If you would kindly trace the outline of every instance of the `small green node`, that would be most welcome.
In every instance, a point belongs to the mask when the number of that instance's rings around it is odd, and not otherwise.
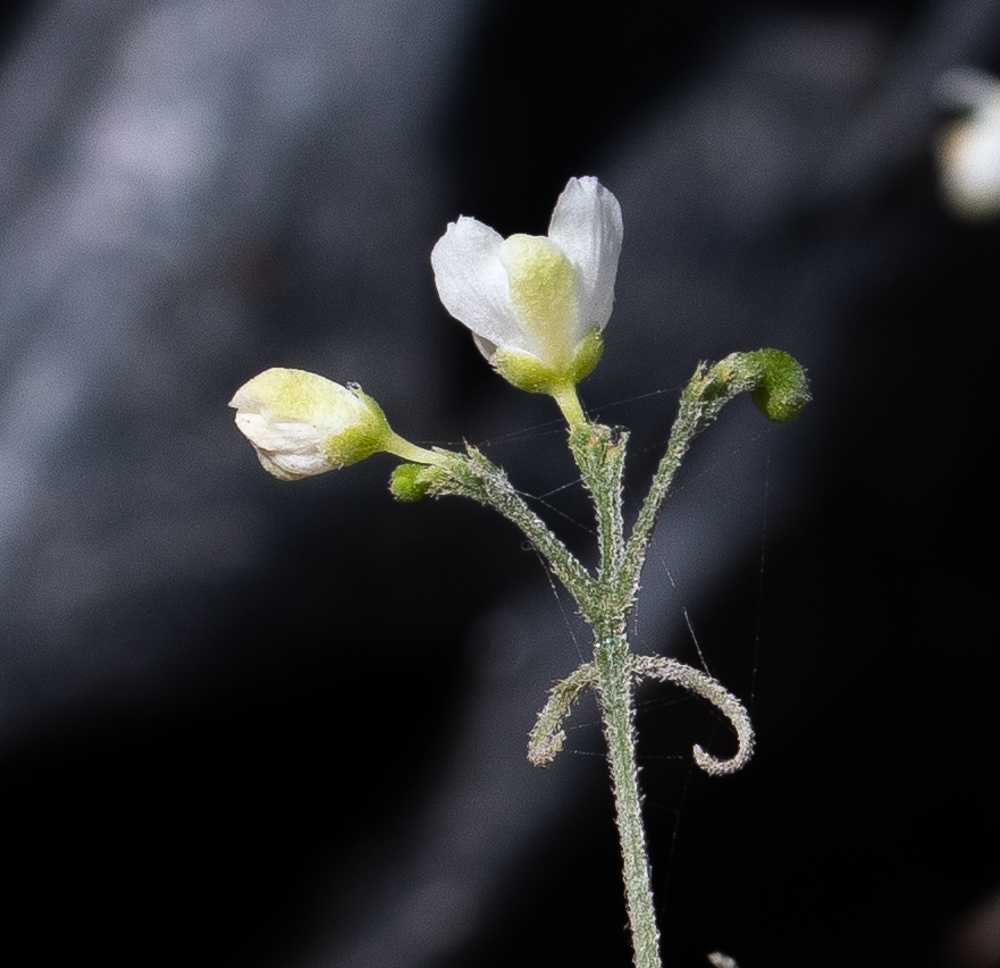
[[[426,469],[423,465],[408,463],[404,463],[397,466],[393,471],[390,483],[390,490],[394,497],[403,502],[414,502],[422,498],[430,487],[429,483],[419,480],[421,472]]]
[[[779,423],[789,422],[798,418],[811,398],[807,377],[804,369],[795,358],[786,352],[774,349],[761,349],[747,355],[759,369],[760,381],[752,392],[752,400],[767,419]]]

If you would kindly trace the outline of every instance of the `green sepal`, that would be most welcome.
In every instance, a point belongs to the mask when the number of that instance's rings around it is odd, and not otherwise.
[[[393,471],[390,482],[390,490],[394,497],[403,502],[414,502],[422,498],[427,492],[430,487],[430,482],[426,480],[421,480],[421,474],[427,470],[427,465],[404,463],[397,466]]]
[[[356,425],[349,427],[330,437],[323,444],[324,457],[335,467],[345,467],[365,459],[373,454],[384,450],[392,432],[384,413],[376,401],[358,388],[349,387],[350,391],[365,405],[368,411],[368,417]]]
[[[604,347],[602,332],[599,326],[594,326],[589,331],[579,347],[572,367],[571,382],[575,385],[587,377],[596,367],[602,356]]]
[[[344,467],[358,462],[384,449],[385,436],[370,427],[351,427],[327,439],[323,445],[324,456],[334,467]]]
[[[573,359],[568,366],[556,367],[545,363],[529,352],[511,347],[501,347],[496,350],[491,361],[497,372],[518,389],[533,393],[543,393],[553,395],[567,386],[574,386],[591,373],[599,361],[603,351],[603,340],[599,326],[595,326],[588,333],[581,343]]]

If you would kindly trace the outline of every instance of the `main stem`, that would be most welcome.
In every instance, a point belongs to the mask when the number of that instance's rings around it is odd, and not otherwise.
[[[740,738],[740,755],[722,763],[695,746],[695,760],[710,773],[729,772],[743,764],[752,749],[752,733],[743,707],[717,682],[672,660],[630,657],[625,623],[638,591],[642,566],[664,500],[683,457],[695,435],[715,419],[724,405],[736,395],[767,386],[759,357],[778,351],[761,351],[756,354],[733,354],[711,368],[701,363],[685,390],[664,456],[626,543],[621,503],[626,434],[587,421],[572,384],[552,392],[570,425],[569,446],[596,509],[600,563],[595,576],[540,521],[509,483],[505,475],[472,447],[467,456],[427,451],[407,459],[440,464],[441,472],[427,479],[432,494],[461,493],[494,507],[524,531],[574,598],[597,639],[593,666],[587,663],[554,690],[533,732],[528,754],[534,763],[548,763],[565,738],[558,727],[579,691],[593,684],[599,692],[622,849],[627,906],[632,934],[636,968],[661,968],[659,937],[655,919],[636,764],[632,695],[633,675],[643,674],[676,682],[712,700],[732,721]],[[774,420],[793,419],[809,396],[800,366],[793,387],[782,386],[799,395],[787,405],[779,399]]]
[[[599,671],[599,690],[620,835],[627,906],[632,933],[636,968],[661,968],[657,930],[654,912],[634,748],[635,740],[631,683],[627,661],[628,649],[626,638],[622,635],[603,640],[595,649],[595,662]]]
[[[623,872],[636,968],[661,968],[658,932],[655,919],[635,756],[636,739],[633,722],[632,680],[625,620],[634,589],[620,579],[625,550],[621,501],[626,435],[595,424],[571,430],[569,445],[596,509],[601,562],[597,581],[586,603],[574,588],[570,588],[597,637],[594,663],[608,753],[623,860]]]

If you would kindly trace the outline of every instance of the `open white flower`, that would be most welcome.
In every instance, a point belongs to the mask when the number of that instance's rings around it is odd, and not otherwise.
[[[296,480],[354,463],[387,448],[394,436],[380,407],[358,388],[348,388],[311,372],[294,369],[271,368],[253,378],[238,390],[229,405],[237,409],[235,423],[253,445],[264,468],[281,480]]]
[[[598,362],[602,347],[601,333],[612,312],[615,280],[623,233],[619,201],[593,177],[571,178],[557,201],[546,238],[517,234],[506,239],[476,219],[463,216],[450,225],[435,247],[431,258],[439,297],[449,313],[471,329],[481,351],[505,378],[521,389],[564,397]]]

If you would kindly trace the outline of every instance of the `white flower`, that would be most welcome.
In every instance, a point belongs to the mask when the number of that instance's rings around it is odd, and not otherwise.
[[[945,201],[957,216],[977,220],[1000,214],[1000,82],[983,72],[960,68],[947,73],[939,85],[940,94],[951,106],[968,109],[968,115],[949,125],[938,143],[937,150],[941,181]]]
[[[601,332],[609,320],[613,304],[614,286],[623,233],[619,201],[593,177],[571,178],[557,201],[546,238],[517,234],[506,239],[474,218],[460,217],[437,243],[431,257],[438,293],[447,311],[471,329],[481,351],[506,379],[525,390],[557,394],[583,379],[598,362],[602,346]]]
[[[296,480],[357,462],[385,448],[393,436],[381,408],[358,388],[348,388],[313,373],[295,369],[271,368],[253,378],[238,390],[229,405],[237,409],[235,423],[253,445],[264,468],[281,480]]]

